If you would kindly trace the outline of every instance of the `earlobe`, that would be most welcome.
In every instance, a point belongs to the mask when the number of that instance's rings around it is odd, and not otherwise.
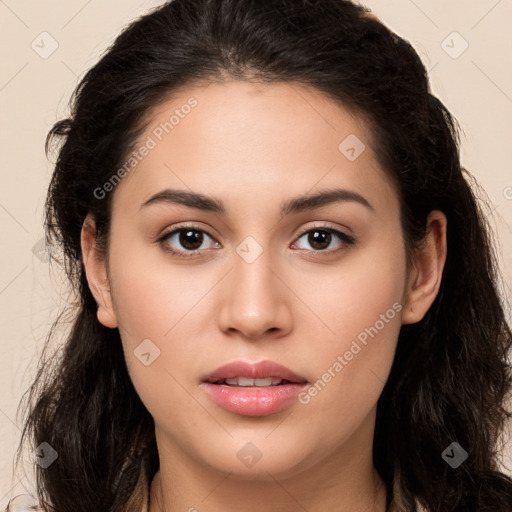
[[[111,295],[106,268],[105,259],[99,254],[95,238],[95,223],[91,214],[88,214],[83,223],[81,233],[81,240],[82,258],[89,287],[95,299],[98,306],[97,314],[98,320],[102,325],[113,329],[119,325],[113,308]]]
[[[402,318],[402,324],[412,324],[420,321],[424,316],[434,301],[438,293],[440,286],[447,253],[447,244],[446,237],[447,219],[443,212],[434,209],[427,218],[427,233],[424,243],[421,248],[416,251],[413,267],[408,278],[404,311]]]

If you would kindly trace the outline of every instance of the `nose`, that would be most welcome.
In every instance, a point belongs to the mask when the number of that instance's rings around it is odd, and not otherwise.
[[[292,318],[290,304],[293,294],[286,284],[286,280],[282,272],[273,265],[265,250],[255,261],[249,262],[235,253],[234,258],[234,268],[224,280],[221,305],[218,319],[219,327],[223,332],[232,334],[236,331],[241,336],[253,340],[270,336],[275,337],[282,337],[292,329]]]

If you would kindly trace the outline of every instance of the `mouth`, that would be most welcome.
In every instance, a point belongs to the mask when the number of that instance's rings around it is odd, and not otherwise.
[[[269,377],[270,378],[263,378],[255,379],[244,377],[236,377],[234,378],[222,379],[211,383],[213,384],[226,385],[232,387],[262,387],[279,386],[289,384],[297,383],[285,379]]]
[[[201,385],[208,395],[217,405],[230,412],[244,416],[262,416],[277,413],[291,404],[300,392],[309,383],[306,379],[279,364],[269,361],[253,364],[242,361],[237,361],[220,367],[203,378]]]
[[[307,383],[306,379],[281,364],[271,361],[266,360],[256,363],[252,363],[244,361],[236,361],[223,365],[202,378],[203,382],[208,382],[214,384],[223,384],[242,387],[255,386],[260,387],[281,385],[283,383],[302,384]]]

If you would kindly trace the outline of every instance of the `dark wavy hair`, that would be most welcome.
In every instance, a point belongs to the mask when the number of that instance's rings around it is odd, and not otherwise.
[[[125,364],[119,330],[104,327],[96,318],[97,305],[87,285],[80,244],[81,227],[88,212],[95,217],[99,248],[107,253],[113,193],[99,200],[93,192],[118,170],[146,126],[151,110],[178,90],[191,86],[231,80],[308,84],[365,119],[372,131],[374,147],[380,164],[394,181],[400,201],[402,229],[409,259],[424,239],[428,213],[437,208],[447,216],[447,256],[439,294],[421,322],[401,327],[393,367],[378,402],[373,451],[374,464],[387,488],[387,510],[414,511],[418,502],[430,512],[511,511],[512,479],[499,470],[499,446],[511,412],[507,409],[512,385],[512,373],[507,361],[512,339],[500,290],[501,281],[491,230],[471,175],[460,166],[458,125],[443,103],[431,93],[426,70],[412,46],[381,23],[367,8],[346,0],[173,0],[130,23],[81,81],[73,94],[70,116],[56,123],[47,136],[46,151],[53,147],[58,154],[45,205],[45,229],[51,260],[62,265],[77,296],[67,311],[73,315],[65,342],[48,354],[60,316],[50,330],[34,382],[23,397],[26,417],[19,451],[28,438],[34,448],[45,441],[57,451],[58,459],[47,469],[36,466],[38,497],[45,512],[141,512],[148,486],[159,466],[153,420],[134,389]],[[469,452],[468,460],[453,470],[440,455],[454,441]]]

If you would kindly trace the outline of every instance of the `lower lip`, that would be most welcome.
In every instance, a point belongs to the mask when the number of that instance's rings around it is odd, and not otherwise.
[[[203,386],[206,392],[215,403],[227,410],[233,413],[246,416],[260,416],[272,414],[280,411],[292,402],[306,385],[294,383],[265,387],[236,387],[220,384],[214,384],[205,382]]]

